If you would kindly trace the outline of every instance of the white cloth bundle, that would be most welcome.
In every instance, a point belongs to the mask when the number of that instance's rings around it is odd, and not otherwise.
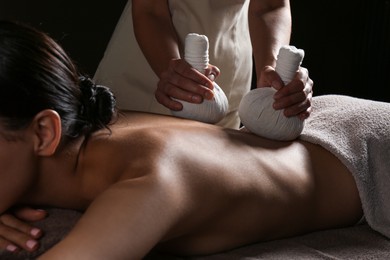
[[[311,115],[306,121],[305,127],[299,139],[314,143],[322,146],[331,152],[342,161],[353,174],[358,188],[361,199],[366,220],[373,229],[390,238],[390,103],[381,102],[335,95],[313,97],[313,109]]]
[[[201,104],[191,103],[185,101],[179,100],[183,105],[183,109],[179,111],[171,111],[174,116],[190,119],[213,124],[217,123],[225,117],[228,111],[229,103],[228,105],[228,100],[223,90],[213,81],[214,90],[213,88],[214,96],[213,100],[206,100],[205,98]],[[203,74],[209,63],[209,44],[207,36],[194,33],[191,33],[187,35],[185,43],[185,51],[184,58],[191,66]]]
[[[302,131],[304,126],[304,121],[300,120],[297,116],[287,118],[284,114],[284,110],[275,110],[273,107],[274,99],[273,97],[277,90],[272,87],[266,87],[262,88],[257,88],[251,91],[243,97],[239,107],[239,115],[243,125],[250,131],[255,134],[267,138],[277,140],[282,140],[286,141],[296,139]],[[288,84],[293,79],[299,68],[304,56],[304,51],[293,46],[282,46],[279,51],[275,69],[285,84]]]

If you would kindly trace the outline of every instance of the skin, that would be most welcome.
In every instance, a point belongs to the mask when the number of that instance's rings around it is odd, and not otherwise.
[[[23,249],[32,252],[39,248],[39,240],[43,234],[42,230],[29,224],[43,219],[47,216],[47,212],[43,210],[38,209],[34,209],[27,207],[23,207],[21,208],[13,209],[1,215],[0,216],[0,248],[13,252],[21,251],[19,250]]]
[[[362,217],[361,204],[353,177],[343,164],[329,152],[319,146],[298,140],[291,142],[280,142],[264,139],[249,133],[177,118],[132,112],[121,114],[109,130],[99,130],[87,139],[80,138],[66,146],[60,146],[61,132],[60,118],[54,110],[44,110],[36,116],[29,127],[18,134],[20,138],[15,141],[6,140],[0,134],[0,161],[3,170],[0,174],[2,179],[18,176],[13,183],[0,182],[1,200],[0,211],[4,211],[14,204],[44,205],[86,210],[82,218],[66,238],[39,259],[142,259],[152,248],[182,255],[209,254],[251,243],[296,235],[316,230],[353,225]],[[110,241],[104,234],[110,233]],[[12,160],[17,155],[18,160]]]
[[[159,78],[158,85],[155,94],[157,101],[168,108],[174,110],[182,110],[182,104],[172,99],[173,98],[193,103],[201,103],[204,99],[211,99],[213,95],[213,87],[212,82],[220,73],[216,66],[210,65],[204,76],[198,72],[180,57],[180,50],[184,47],[179,44],[178,36],[172,23],[168,0],[132,0],[132,12],[135,36],[141,49],[153,70]],[[277,53],[281,46],[289,44],[291,31],[291,17],[289,0],[251,0],[248,14],[249,28],[258,78],[257,87],[273,87],[278,90],[275,96],[274,109],[284,109],[284,114],[289,117],[298,115],[302,120],[308,117],[311,111],[311,102],[313,82],[309,77],[306,68],[300,68],[294,80],[283,88],[284,84],[278,75],[274,70]],[[159,48],[155,48],[154,43],[159,41]]]

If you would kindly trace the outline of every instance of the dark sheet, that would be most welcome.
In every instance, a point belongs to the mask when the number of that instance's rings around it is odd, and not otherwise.
[[[265,259],[269,260],[278,259],[295,259],[299,260],[308,259],[390,259],[390,240],[386,238],[374,231],[366,224],[356,226],[347,228],[329,230],[316,232],[297,237],[250,245],[226,252],[207,256],[189,257],[185,258],[161,254],[156,252],[150,254],[146,259],[151,260],[159,259],[166,260],[193,259],[191,260],[220,260],[253,259]],[[13,254],[6,252],[0,252],[0,259],[21,260],[35,259],[40,254],[62,239],[76,222],[81,215],[80,213],[72,210],[54,209],[49,209],[49,217],[43,221],[36,224],[45,230],[45,235],[41,241],[41,247],[38,252],[31,254],[24,252]]]

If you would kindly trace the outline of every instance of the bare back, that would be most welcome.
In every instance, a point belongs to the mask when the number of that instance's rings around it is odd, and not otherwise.
[[[228,249],[256,241],[267,240],[299,234],[313,230],[354,224],[361,216],[361,205],[354,181],[350,173],[338,159],[319,146],[299,141],[291,142],[277,142],[261,138],[251,134],[200,123],[161,116],[139,113],[130,113],[123,117],[112,127],[110,136],[97,134],[88,143],[83,154],[87,154],[80,163],[94,165],[93,171],[83,173],[85,183],[84,194],[92,200],[114,183],[118,188],[112,194],[122,193],[122,186],[134,187],[128,198],[129,203],[134,200],[134,210],[141,212],[135,221],[149,221],[149,227],[140,228],[145,235],[156,236],[155,240],[148,242],[152,245],[158,244],[159,249],[181,254],[206,254]],[[104,196],[92,205],[101,214],[98,203],[103,204],[106,200]],[[130,234],[127,239],[131,244],[135,239],[142,240],[142,235],[132,239]],[[154,205],[167,205],[162,208],[150,209]],[[83,230],[84,221],[80,221],[79,230]],[[133,216],[128,216],[128,222],[132,221]],[[137,220],[143,216],[148,220]]]

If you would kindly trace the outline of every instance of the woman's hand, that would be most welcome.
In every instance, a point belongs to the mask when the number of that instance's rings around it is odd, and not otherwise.
[[[174,99],[186,101],[192,103],[202,103],[204,99],[213,99],[213,82],[220,73],[219,69],[215,66],[209,64],[204,75],[193,68],[183,59],[174,59],[170,62],[168,70],[161,74],[155,94],[157,101],[169,109],[178,111],[182,109],[182,104]]]
[[[258,87],[274,87],[277,91],[274,96],[275,101],[273,107],[277,110],[284,109],[284,114],[286,117],[297,116],[302,120],[303,120],[309,117],[311,112],[311,102],[313,94],[313,81],[309,78],[309,74],[307,68],[300,67],[293,80],[285,86],[283,82],[272,66],[266,66],[262,71],[258,84]]]
[[[27,251],[32,252],[38,249],[39,245],[38,239],[43,235],[43,231],[25,222],[33,222],[38,221],[43,219],[47,216],[47,212],[43,210],[29,208],[27,207],[21,207],[2,214],[0,217],[0,248],[12,252],[17,252],[22,249]]]

